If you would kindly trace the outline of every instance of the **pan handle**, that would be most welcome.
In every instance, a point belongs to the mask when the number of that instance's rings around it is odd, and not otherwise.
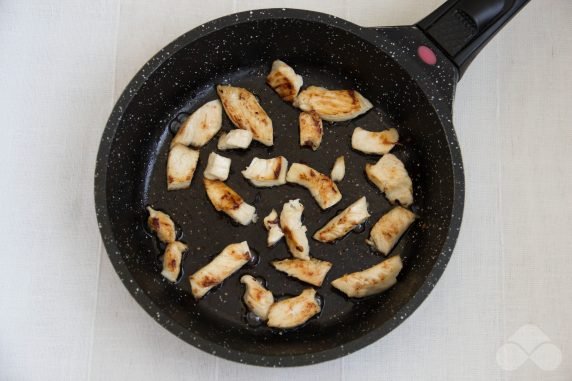
[[[468,66],[480,51],[496,34],[500,29],[527,4],[530,0],[448,0],[440,7],[421,21],[417,25],[451,60],[459,70],[459,76],[463,75]]]

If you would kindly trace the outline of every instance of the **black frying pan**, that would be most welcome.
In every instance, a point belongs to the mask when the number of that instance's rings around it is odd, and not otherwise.
[[[524,6],[527,0],[449,1],[416,26],[391,28],[364,28],[329,15],[299,10],[277,9],[245,12],[217,19],[188,32],[163,49],[141,69],[122,94],[111,115],[101,141],[95,177],[95,199],[100,230],[110,258],[121,280],[139,303],[157,322],[190,344],[227,359],[265,366],[286,366],[310,364],[336,358],[364,347],[390,332],[418,307],[438,281],[451,255],[460,228],[463,208],[464,182],[461,156],[452,123],[452,102],[456,83],[476,54],[502,26]],[[311,241],[311,255],[335,263],[318,293],[323,301],[322,313],[298,329],[284,332],[274,331],[249,319],[241,299],[243,288],[238,279],[246,272],[262,278],[277,297],[297,294],[307,286],[272,269],[270,260],[290,257],[283,243],[270,250],[265,245],[266,232],[260,223],[245,227],[233,225],[227,217],[215,212],[206,197],[201,180],[208,153],[215,150],[217,138],[201,149],[200,164],[190,190],[167,192],[165,176],[166,159],[172,134],[186,116],[208,100],[216,99],[215,84],[228,83],[253,90],[274,122],[275,144],[271,149],[256,143],[246,152],[224,152],[234,161],[228,183],[256,207],[261,217],[290,199],[300,198],[306,207],[304,220],[311,234],[342,209],[363,195],[367,196],[372,216],[365,226],[334,245]],[[364,164],[378,160],[351,150],[350,137],[355,126],[377,131],[393,125],[399,129],[401,145],[393,152],[403,160],[412,177],[416,202],[413,209],[420,217],[391,254],[404,258],[404,267],[395,286],[383,294],[360,300],[348,300],[328,284],[342,274],[367,268],[383,259],[364,244],[372,223],[391,207],[378,190],[364,178]],[[357,89],[375,104],[374,110],[350,122],[327,125],[322,147],[316,152],[298,147],[297,110],[281,100],[263,81],[273,60],[280,57],[302,75],[306,85]],[[345,198],[331,210],[321,211],[305,189],[290,185],[269,189],[253,188],[240,174],[253,157],[286,156],[290,162],[304,162],[328,174],[336,156],[345,154],[348,174],[339,187]],[[205,264],[228,243],[246,240],[258,255],[258,262],[246,266],[197,303],[191,296],[187,276]],[[191,248],[184,261],[182,279],[176,286],[162,279],[160,256],[163,249],[145,228],[147,204],[168,212],[180,228],[181,239]],[[231,128],[230,120],[224,118],[223,131]]]

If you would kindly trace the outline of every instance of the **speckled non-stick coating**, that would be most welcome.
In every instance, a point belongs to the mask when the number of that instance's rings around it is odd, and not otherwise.
[[[439,277],[451,253],[461,219],[463,182],[460,156],[450,121],[450,106],[455,80],[454,70],[444,63],[422,74],[424,81],[415,82],[400,64],[410,70],[420,63],[399,64],[393,59],[411,61],[418,33],[415,29],[366,30],[329,16],[309,12],[273,10],[235,15],[204,25],[175,41],[147,64],[125,91],[115,109],[102,140],[96,174],[96,205],[104,242],[119,275],[141,305],[164,326],[193,345],[229,359],[261,365],[279,366],[308,364],[341,356],[374,341],[398,325],[424,298]],[[263,279],[276,297],[295,295],[308,286],[273,269],[269,262],[290,256],[283,241],[270,249],[266,247],[266,233],[261,222],[245,227],[236,225],[228,217],[216,212],[206,197],[201,178],[210,152],[216,151],[216,138],[201,149],[199,163],[190,190],[166,191],[166,162],[169,144],[182,119],[209,100],[217,99],[214,86],[222,82],[245,87],[257,95],[274,123],[275,146],[266,147],[254,142],[249,150],[218,152],[233,160],[228,184],[256,208],[261,219],[274,208],[279,211],[287,200],[299,198],[305,206],[304,217],[309,237],[341,210],[362,196],[367,196],[371,217],[363,228],[333,245],[310,240],[310,255],[334,263],[318,293],[324,305],[321,313],[302,327],[289,331],[276,331],[250,321],[241,299],[244,290],[238,278],[247,273]],[[395,126],[400,134],[400,144],[393,151],[405,164],[414,182],[416,222],[390,254],[404,258],[404,268],[395,287],[381,295],[352,301],[329,285],[336,277],[374,265],[385,258],[364,244],[373,223],[391,207],[378,189],[366,180],[364,166],[379,159],[351,150],[352,129],[359,126],[373,131]],[[265,84],[265,78],[274,59],[283,59],[304,77],[304,83],[332,88],[356,88],[376,105],[368,114],[348,122],[325,124],[324,138],[318,151],[299,147],[297,110],[283,101]],[[266,158],[284,155],[290,163],[303,162],[328,175],[337,156],[346,156],[346,178],[338,185],[343,195],[342,202],[325,211],[321,210],[305,188],[289,184],[272,188],[255,188],[240,173],[254,157]],[[187,277],[207,263],[228,244],[247,240],[259,260],[246,266],[197,302],[192,297]],[[147,204],[169,213],[179,227],[182,241],[189,245],[180,282],[174,286],[160,276],[162,247],[145,228]],[[225,114],[221,133],[233,128]]]

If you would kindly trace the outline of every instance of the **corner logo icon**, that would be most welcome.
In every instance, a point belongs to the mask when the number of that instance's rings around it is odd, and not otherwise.
[[[561,351],[540,328],[535,325],[530,324],[520,327],[497,351],[496,358],[499,366],[506,371],[512,371],[517,369],[524,365],[529,359],[540,369],[546,371],[551,371],[556,369],[560,366],[562,358]]]

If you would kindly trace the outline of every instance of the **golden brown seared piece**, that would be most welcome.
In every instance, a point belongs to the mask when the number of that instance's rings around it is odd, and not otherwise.
[[[321,242],[331,242],[344,236],[357,226],[363,223],[370,215],[368,211],[368,205],[366,197],[362,197],[349,206],[331,220],[314,234],[313,238]]]
[[[183,252],[187,250],[187,246],[180,242],[176,241],[168,244],[165,250],[163,258],[163,266],[161,274],[167,279],[172,282],[176,282],[179,276],[182,257]]]
[[[413,191],[411,178],[402,162],[392,154],[386,154],[374,165],[370,164],[366,164],[366,173],[370,181],[376,185],[385,195],[392,204],[398,203],[405,207],[410,206],[413,202]]]
[[[345,275],[331,282],[332,286],[338,289],[350,297],[359,298],[380,293],[391,287],[397,282],[396,278],[402,268],[402,262],[399,256],[394,256],[374,266],[362,271]]]
[[[254,158],[246,169],[242,171],[243,176],[249,180],[254,185],[258,187],[270,187],[286,184],[286,173],[288,165],[288,162],[285,157],[280,156],[269,159],[261,159],[257,157]]]
[[[231,244],[224,248],[222,252],[215,257],[212,261],[189,277],[192,293],[195,299],[200,299],[211,289],[221,283],[248,262],[252,257],[247,242],[243,241],[244,242]]]
[[[301,92],[296,98],[293,103],[294,106],[299,108],[304,111],[316,111],[323,120],[334,122],[346,121],[354,118],[370,110],[373,106],[370,102],[358,92],[353,90],[329,90],[321,87],[311,86]]]
[[[313,285],[319,287],[321,286],[326,275],[332,266],[332,263],[312,258],[308,260],[296,259],[286,259],[272,262],[272,264],[277,270],[285,273],[292,277]]]
[[[271,72],[267,75],[266,81],[285,102],[292,102],[297,95],[303,83],[303,78],[295,73],[294,69],[281,60],[275,60],[272,65]]]
[[[243,88],[226,85],[217,85],[217,92],[220,98],[225,111],[232,123],[238,128],[251,131],[253,139],[258,141],[267,146],[273,146],[273,126],[271,120],[252,93]]]
[[[171,143],[171,147],[177,144],[182,144],[186,146],[201,147],[208,143],[220,129],[222,124],[222,106],[219,100],[213,100],[203,105],[187,118],[182,124]]]
[[[210,180],[205,178],[204,181],[205,188],[209,199],[217,211],[221,211],[225,213],[241,225],[246,225],[256,221],[257,217],[255,208],[244,201],[240,195],[239,195],[227,185],[223,182],[218,180]]]
[[[280,217],[280,224],[286,240],[289,250],[294,257],[305,260],[310,259],[309,252],[309,246],[308,239],[306,235],[307,228],[301,223],[302,215],[304,208],[299,199],[296,199],[284,204]]]
[[[273,304],[270,308],[268,315],[268,320],[267,324],[269,327],[286,329],[287,328],[294,328],[304,323],[320,312],[321,307],[316,298],[316,290],[309,288],[311,289],[306,289],[298,296],[282,300]]]
[[[314,111],[308,112],[301,112],[299,116],[300,145],[310,147],[314,151],[318,148],[321,143],[323,135],[323,124],[321,119],[319,115]]]
[[[342,196],[336,184],[327,176],[306,165],[298,163],[295,163],[291,165],[286,176],[286,181],[300,185],[308,189],[321,208],[326,209],[336,204],[341,200]]]
[[[344,156],[339,156],[334,163],[334,165],[331,172],[331,179],[336,182],[338,182],[342,181],[345,176],[345,160]]]
[[[148,226],[150,230],[154,232],[159,240],[165,243],[170,243],[175,241],[176,237],[176,232],[175,225],[169,215],[160,211],[155,210],[150,206],[146,208],[149,213],[148,222]]]
[[[399,134],[395,128],[391,128],[387,130],[377,132],[369,131],[358,127],[354,129],[351,142],[353,149],[369,154],[383,155],[390,152],[397,143],[399,139]]]
[[[243,300],[247,307],[251,311],[264,321],[268,320],[268,312],[271,306],[274,302],[273,294],[268,290],[264,288],[262,284],[250,275],[245,275],[241,277],[240,282],[246,285],[245,292],[243,296]]]
[[[280,226],[279,218],[277,212],[273,209],[269,215],[264,218],[263,222],[265,227],[268,232],[267,244],[269,248],[273,246],[284,236],[284,234]]]
[[[399,239],[414,221],[416,217],[414,213],[402,207],[399,206],[394,208],[380,218],[372,228],[369,239],[367,242],[383,254],[387,256]]]
[[[177,190],[189,188],[196,169],[199,157],[199,151],[191,149],[181,144],[176,144],[170,148],[167,163],[167,190]]]

